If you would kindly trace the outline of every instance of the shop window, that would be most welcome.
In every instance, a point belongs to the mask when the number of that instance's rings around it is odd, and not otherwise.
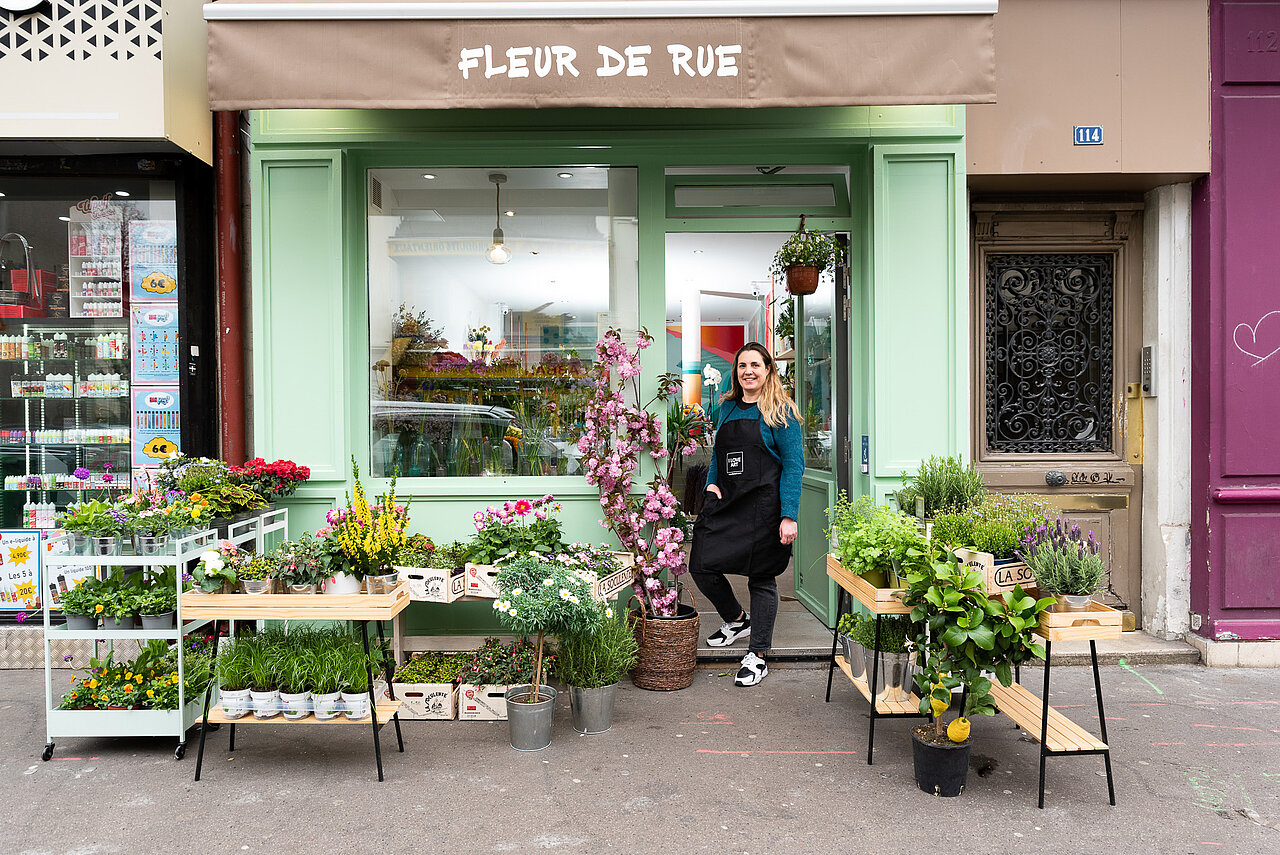
[[[1110,451],[1113,443],[1112,394],[1113,374],[1113,254],[994,254],[987,257],[985,276],[986,342],[986,439],[990,451],[1025,453],[1081,453]]]
[[[178,449],[181,441],[178,354],[178,299],[188,286],[181,272],[174,182],[131,178],[83,177],[52,178],[0,177],[0,468],[3,474],[0,526],[54,528],[57,513],[70,503],[91,498],[117,497],[169,452]]]
[[[806,468],[832,472],[833,436],[833,359],[834,284],[829,275],[825,274],[820,279],[818,289],[814,294],[794,299],[803,306],[802,355],[803,364],[799,374],[803,387],[798,402],[802,409]]]
[[[612,325],[632,332],[638,325],[637,174],[633,168],[554,167],[550,168],[371,169],[368,201],[371,471],[375,476],[442,477],[580,474],[577,447],[590,388],[587,378],[599,336]]]

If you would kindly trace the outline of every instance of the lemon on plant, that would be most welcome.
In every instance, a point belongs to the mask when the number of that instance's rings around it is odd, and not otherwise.
[[[935,698],[931,698],[930,702],[935,718],[940,718],[946,712],[949,707],[949,703]]]
[[[947,735],[950,740],[955,743],[962,743],[969,739],[971,729],[969,720],[962,716],[952,721],[947,728]]]

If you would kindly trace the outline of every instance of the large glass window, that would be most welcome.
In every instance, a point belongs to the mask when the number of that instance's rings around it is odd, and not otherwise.
[[[371,169],[368,201],[371,469],[374,476],[578,475],[577,443],[590,390],[586,379],[598,337],[611,326],[633,331],[638,325],[637,176],[632,168],[554,167],[547,168]]]

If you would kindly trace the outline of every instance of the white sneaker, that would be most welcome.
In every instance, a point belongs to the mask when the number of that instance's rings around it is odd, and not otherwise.
[[[724,647],[732,644],[741,637],[750,633],[750,617],[744,613],[744,618],[724,623],[719,629],[708,637],[707,644],[712,647]]]
[[[749,652],[742,660],[740,669],[735,677],[735,685],[741,687],[749,687],[758,684],[769,673],[765,661],[753,652]]]

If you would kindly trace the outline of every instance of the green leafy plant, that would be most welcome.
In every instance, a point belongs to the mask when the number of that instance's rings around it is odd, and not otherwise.
[[[841,616],[837,624],[837,632],[838,634],[852,639],[858,627],[864,620],[863,614],[856,612],[847,612]]]
[[[198,496],[207,502],[213,517],[229,517],[246,512],[266,508],[268,502],[248,487],[225,482],[209,485],[191,497]]]
[[[278,689],[280,684],[279,652],[264,637],[250,646],[246,654],[246,667],[250,680],[250,688],[259,692],[266,692]]]
[[[849,636],[851,640],[856,641],[869,650],[878,650],[890,654],[901,654],[908,650],[913,628],[910,621],[904,616],[883,616],[880,620],[880,638],[878,647],[876,643],[876,621],[872,619],[860,620]]]
[[[267,557],[254,555],[245,564],[237,569],[236,575],[239,581],[264,581],[272,578],[272,563]]]
[[[269,555],[272,577],[280,579],[285,585],[319,585],[331,574],[327,560],[328,550],[326,542],[315,537],[309,531],[305,531],[301,536],[294,540],[285,541],[277,545]]]
[[[109,503],[98,500],[91,500],[70,505],[58,518],[58,526],[67,531],[87,535],[98,535],[105,536],[115,533],[117,522],[107,514],[111,508]]]
[[[802,215],[798,230],[790,236],[776,252],[769,269],[771,273],[782,277],[791,266],[810,266],[825,270],[837,259],[841,250],[834,238],[814,230],[804,229],[804,219]]]
[[[564,545],[560,523],[554,516],[562,507],[550,494],[541,498],[506,501],[502,507],[491,506],[473,515],[476,531],[469,546],[468,557],[474,563],[491,565],[513,552],[521,556],[532,552],[547,556],[562,552]]]
[[[560,637],[559,649],[558,677],[568,685],[583,688],[598,688],[613,685],[629,672],[638,659],[639,648],[633,629],[615,614],[609,603],[597,603],[597,616],[584,631],[567,633]]]
[[[429,652],[413,657],[398,667],[393,678],[395,682],[410,683],[452,683],[456,681],[469,658],[464,654],[450,654],[434,652]]]
[[[138,597],[136,603],[139,614],[150,615],[160,615],[177,609],[177,590],[171,585],[157,584]]]
[[[100,615],[104,610],[103,597],[106,592],[104,583],[95,576],[89,576],[80,581],[63,594],[60,601],[65,614],[93,616]]]
[[[835,506],[827,511],[832,524],[827,533],[835,532],[838,541],[834,552],[842,565],[849,572],[870,577],[870,581],[878,587],[884,587],[883,574],[896,564],[901,568],[919,559],[929,551],[914,519],[899,511],[878,504],[869,496],[863,496],[856,502],[851,502],[841,493]]]
[[[963,513],[942,513],[934,518],[931,535],[934,541],[946,547],[967,547],[974,544],[973,531],[973,520],[967,515]]]
[[[965,464],[960,456],[950,457],[931,456],[921,464],[917,475],[913,477],[904,472],[902,476],[904,481],[910,480],[910,488],[915,492],[910,498],[913,512],[915,496],[923,497],[925,506],[925,516],[932,517],[947,511],[961,511],[977,502],[986,493],[981,474]],[[901,492],[898,497],[899,505],[905,509]]]
[[[160,491],[179,491],[188,495],[199,493],[212,485],[224,483],[229,479],[229,467],[220,460],[202,457],[176,455],[160,461],[157,471],[155,484]]]
[[[1091,530],[1085,537],[1078,526],[1059,516],[1052,522],[1045,521],[1026,530],[1017,553],[1034,575],[1041,593],[1058,595],[1091,596],[1103,587],[1106,577],[1106,567],[1101,555],[1100,545]]]
[[[485,639],[480,647],[466,661],[459,675],[460,682],[476,685],[515,685],[533,682],[537,646],[527,639],[519,639],[505,647],[499,639],[491,637]],[[544,678],[557,670],[557,656],[543,651],[542,664]]]
[[[1018,587],[994,597],[987,595],[983,574],[960,565],[952,555],[948,560],[933,562],[909,575],[903,603],[910,607],[921,671],[916,677],[921,714],[936,716],[936,742],[948,739],[941,716],[951,704],[952,690],[963,687],[967,694],[961,716],[994,715],[996,708],[990,694],[991,681],[983,673],[993,673],[1003,686],[1011,686],[1014,667],[1045,654],[1033,633],[1039,621],[1039,615],[1053,603],[1052,598],[1034,599]]]
[[[972,543],[977,550],[991,554],[997,559],[1013,558],[1020,544],[1019,534],[1007,525],[1001,522],[993,520],[974,523]]]
[[[252,679],[249,667],[249,662],[252,649],[257,645],[257,641],[250,637],[241,637],[224,646],[217,657],[216,668],[219,684],[224,691],[242,691],[251,687]]]

